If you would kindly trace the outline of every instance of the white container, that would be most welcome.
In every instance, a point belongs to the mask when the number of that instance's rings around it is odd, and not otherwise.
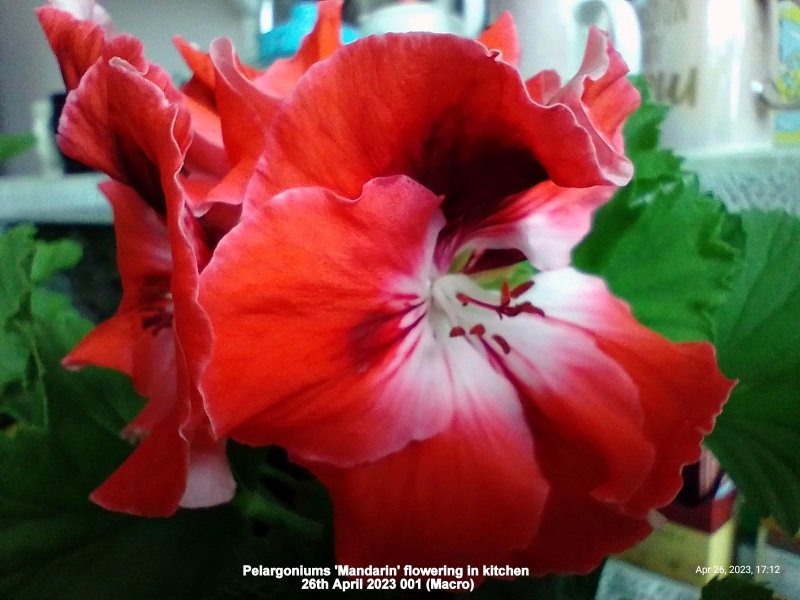
[[[486,10],[485,0],[462,0],[460,12],[455,0],[422,0],[398,2],[390,2],[379,0],[357,0],[356,5],[359,10],[358,24],[363,35],[393,32],[427,31],[439,33],[452,33],[466,37],[476,37],[485,24]]]
[[[730,151],[768,147],[771,143],[773,111],[769,102],[776,103],[772,82],[777,63],[776,2],[772,0],[640,0],[636,3],[642,25],[644,42],[643,72],[650,84],[655,100],[671,105],[672,109],[663,126],[663,143],[682,151]]]

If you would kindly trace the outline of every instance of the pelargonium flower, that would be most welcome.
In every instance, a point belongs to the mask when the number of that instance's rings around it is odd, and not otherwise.
[[[196,382],[208,349],[208,327],[196,302],[199,272],[211,256],[202,223],[189,213],[183,172],[186,153],[192,142],[190,119],[166,73],[144,59],[141,42],[129,36],[106,36],[106,28],[60,8],[59,2],[39,10],[40,21],[65,73],[65,83],[71,88],[59,126],[59,145],[68,155],[108,174],[112,179],[100,185],[113,207],[123,298],[116,314],[89,333],[63,361],[71,368],[94,365],[116,369],[130,376],[137,390],[149,401],[123,434],[138,444],[128,459],[90,497],[108,509],[149,516],[171,515],[179,505],[190,507],[210,506],[231,499],[235,486],[226,460],[224,440],[213,437]],[[82,2],[87,15],[101,10],[92,2]]]
[[[113,208],[124,297],[116,314],[89,334],[63,361],[71,369],[93,364],[126,372],[148,404],[122,434],[139,444],[128,460],[92,494],[92,500],[109,509],[150,516],[169,515],[179,507],[207,506],[230,500],[235,486],[225,459],[224,442],[212,436],[196,382],[207,353],[207,325],[196,301],[198,272],[206,265],[214,244],[236,221],[247,180],[261,151],[259,127],[265,131],[284,94],[310,65],[338,48],[341,0],[320,3],[320,22],[305,40],[297,57],[278,63],[264,73],[243,66],[228,40],[216,40],[208,56],[175,39],[195,76],[178,91],[161,68],[145,59],[140,41],[129,35],[115,35],[109,15],[93,0],[52,0],[36,12],[61,68],[69,96],[59,128],[59,145],[66,154],[112,177],[100,186]]]
[[[562,87],[550,72],[523,83],[515,69],[485,45],[451,36],[419,33],[370,37],[343,48],[307,71],[271,119],[256,175],[250,180],[240,223],[221,240],[201,277],[199,300],[212,326],[213,350],[200,384],[214,433],[254,445],[279,444],[323,481],[333,498],[338,562],[349,564],[521,564],[536,572],[589,571],[607,554],[629,546],[649,533],[648,515],[678,493],[681,466],[695,460],[732,386],[716,367],[713,347],[705,343],[674,344],[639,324],[601,280],[569,268],[569,250],[588,230],[591,212],[631,177],[632,167],[622,151],[621,126],[639,101],[621,60],[604,35],[593,30],[581,71]],[[516,279],[524,258],[538,271],[532,276]],[[489,277],[506,279],[498,287],[485,284]]]
[[[148,404],[122,434],[139,445],[122,467],[92,494],[92,500],[109,509],[151,516],[171,514],[179,506],[206,506],[229,500],[234,488],[224,454],[224,442],[212,436],[196,382],[207,353],[207,326],[196,300],[198,272],[205,266],[216,242],[237,221],[244,190],[263,149],[264,135],[283,98],[310,67],[339,49],[341,0],[321,1],[319,21],[294,58],[279,61],[263,72],[242,65],[228,40],[215,40],[208,55],[196,50],[178,37],[175,42],[195,75],[180,89],[175,89],[166,73],[144,57],[141,43],[131,35],[115,35],[110,17],[94,0],[52,0],[36,12],[61,68],[69,97],[59,129],[59,145],[68,155],[106,173],[113,179],[100,185],[113,208],[124,297],[116,314],[89,334],[63,361],[68,367],[103,366],[127,373]]]

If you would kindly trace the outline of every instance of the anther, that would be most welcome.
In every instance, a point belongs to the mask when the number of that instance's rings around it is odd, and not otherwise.
[[[456,293],[456,299],[466,306],[470,304],[496,312],[500,320],[505,316],[513,317],[523,313],[533,314],[541,316],[545,316],[545,312],[528,301],[515,306],[510,305],[511,298],[519,296],[532,286],[534,282],[528,282],[509,290],[508,284],[504,283],[501,288],[501,303],[496,305],[475,299],[463,293]]]
[[[507,307],[504,312],[509,316],[515,316],[522,313],[534,314],[539,316],[544,317],[545,315],[544,311],[538,307],[535,306],[529,302],[526,302],[519,305],[511,307]]]
[[[463,327],[457,326],[451,329],[450,333],[450,337],[454,337],[465,336],[466,332]]]
[[[504,354],[510,354],[511,348],[507,341],[503,337],[499,335],[493,335],[492,337],[494,340],[501,348]]]
[[[470,334],[480,336],[484,335],[486,331],[484,326],[481,324],[477,324],[472,327],[469,332]]]
[[[519,285],[512,289],[509,293],[511,298],[516,298],[523,294],[534,286],[534,281],[530,280]]]

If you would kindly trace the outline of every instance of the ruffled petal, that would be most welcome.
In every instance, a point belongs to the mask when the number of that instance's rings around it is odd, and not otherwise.
[[[673,343],[635,322],[627,305],[610,294],[602,280],[580,274],[571,269],[540,275],[528,299],[544,310],[549,317],[579,327],[593,335],[599,348],[624,368],[639,390],[639,400],[644,414],[643,433],[657,450],[655,463],[637,492],[625,505],[625,512],[638,517],[645,517],[651,508],[664,506],[671,501],[681,486],[680,467],[699,460],[701,440],[713,429],[714,423],[735,383],[724,377],[717,367],[714,347],[707,343]]]
[[[167,74],[157,67],[145,63],[139,52],[131,58],[134,64],[115,55],[107,61],[99,61],[86,73],[77,89],[69,95],[59,124],[58,145],[69,156],[107,174],[113,178],[134,188],[141,197],[160,214],[164,214],[164,200],[157,163],[165,139],[159,132],[172,130],[181,148],[185,149],[189,143],[189,116],[183,111],[163,111],[160,102],[179,98],[178,92],[172,88]],[[133,48],[142,46],[133,38],[120,36],[109,51],[115,49],[130,56]],[[137,68],[137,64],[147,69],[143,72]]]
[[[453,408],[448,359],[424,321],[433,243],[442,224],[438,197],[407,178],[399,177],[371,181],[357,201],[346,200],[320,189],[292,190],[268,202],[245,210],[241,223],[221,241],[202,276],[200,300],[211,320],[215,342],[212,357],[203,381],[209,414],[217,436],[228,435],[249,444],[280,444],[307,459],[326,460],[342,465],[379,458],[415,439],[423,439],[441,430],[449,422]]]
[[[457,386],[457,409],[452,422],[442,433],[424,441],[411,443],[405,448],[378,461],[341,469],[318,463],[306,464],[326,486],[333,500],[337,563],[354,566],[405,564],[421,566],[458,566],[502,563],[512,550],[527,547],[539,526],[539,519],[549,488],[534,460],[534,445],[513,386],[468,345],[455,340],[444,341],[451,358],[453,385]]]
[[[106,509],[146,517],[164,517],[174,513],[185,490],[188,470],[189,443],[179,434],[179,418],[176,406],[141,442],[123,464],[90,495],[91,500]]]
[[[254,81],[255,85],[263,91],[278,98],[284,97],[290,93],[298,81],[312,65],[330,56],[341,47],[341,8],[344,0],[323,0],[317,3],[318,16],[314,27],[310,33],[304,37],[296,54],[290,58],[278,59],[269,67],[263,75],[259,75]]]
[[[549,178],[560,185],[575,187],[619,182],[630,177],[599,160],[591,134],[576,122],[574,113],[563,105],[541,106],[530,99],[515,69],[499,60],[480,43],[445,35],[413,33],[371,36],[344,47],[328,59],[312,67],[286,99],[271,128],[260,170],[264,182],[247,196],[254,203],[262,202],[264,197],[292,187],[321,186],[352,199],[359,196],[362,186],[373,177],[406,174],[444,198],[443,210],[449,221],[475,220],[492,212],[499,201]],[[380,76],[384,73],[403,73],[401,81]]]
[[[586,51],[579,71],[563,88],[557,87],[559,80],[558,75],[552,71],[541,72],[526,84],[532,98],[549,105],[564,104],[572,110],[580,123],[592,135],[599,162],[610,165],[616,176],[609,182],[615,185],[625,185],[632,175],[633,166],[624,154],[624,141],[622,137],[622,128],[627,117],[640,105],[639,93],[627,78],[628,67],[612,44],[607,34],[594,27],[589,32]]]
[[[533,311],[503,316],[494,310],[488,310],[477,302],[500,304],[499,294],[482,289],[466,276],[452,275],[436,284],[439,290],[447,290],[458,301],[465,296],[476,301],[456,308],[455,304],[446,310],[457,316],[457,324],[468,334],[461,338],[461,344],[471,343],[485,352],[487,360],[501,369],[516,387],[526,407],[526,414],[536,430],[540,427],[558,431],[565,441],[574,440],[588,450],[583,460],[593,465],[594,475],[588,482],[593,497],[618,504],[627,501],[638,488],[654,461],[654,447],[642,433],[643,413],[638,400],[638,390],[625,370],[599,348],[590,334],[561,324]],[[527,296],[522,296],[510,305],[528,302]]]
[[[467,246],[480,250],[487,249],[518,249],[538,270],[549,270],[563,268],[570,264],[572,251],[590,230],[594,211],[608,201],[618,189],[612,186],[596,186],[588,188],[561,188],[548,181],[539,184],[530,190],[519,195],[510,197],[503,201],[497,211],[489,215],[475,226],[475,230],[462,233]]]
[[[265,134],[280,105],[279,100],[258,90],[242,71],[232,44],[227,38],[220,38],[211,43],[210,54],[215,71],[217,109],[221,120],[223,137],[230,160],[234,164],[246,158],[254,163],[263,151]]]
[[[150,399],[143,410],[124,431],[124,436],[142,441],[126,461],[91,497],[105,508],[149,516],[165,516],[174,512],[181,501],[192,506],[208,506],[231,498],[233,481],[224,458],[224,441],[210,438],[208,419],[194,381],[210,349],[210,331],[196,302],[199,272],[210,256],[199,224],[186,208],[186,197],[179,181],[190,137],[188,116],[179,104],[181,98],[164,72],[145,62],[137,39],[122,36],[105,45],[104,58],[92,67],[68,102],[72,114],[66,114],[63,134],[67,146],[105,163],[108,173],[118,181],[103,186],[115,210],[124,296],[120,311],[139,316],[139,334],[130,347],[130,372],[138,391]],[[132,62],[119,58],[128,55]]]
[[[623,514],[617,505],[596,500],[591,495],[591,482],[597,481],[596,462],[585,459],[592,456],[592,449],[574,439],[565,439],[558,430],[545,426],[531,428],[537,443],[537,460],[544,476],[551,486],[549,495],[542,514],[541,524],[529,547],[516,555],[518,563],[531,569],[531,575],[542,575],[554,573],[588,573],[596,568],[605,557],[629,548],[649,535],[652,529],[647,519],[633,517]]]
[[[511,381],[520,397],[535,446],[536,461],[551,487],[541,526],[529,548],[519,554],[519,562],[537,572],[586,572],[596,567],[602,558],[639,540],[649,533],[648,514],[671,501],[681,487],[680,467],[698,459],[702,437],[710,432],[732,385],[718,370],[710,344],[673,344],[637,323],[624,303],[610,294],[602,281],[567,268],[538,274],[529,288],[501,293],[481,288],[464,275],[448,275],[434,283],[435,297],[461,333],[458,339],[482,351],[488,361]]]
[[[214,108],[216,112],[212,118],[190,102],[188,106],[193,106],[192,123],[193,128],[198,124],[202,127],[204,118],[215,120],[224,141],[225,158],[222,164],[231,165],[205,194],[186,196],[194,215],[204,215],[216,204],[239,205],[243,202],[246,188],[258,159],[263,152],[265,136],[272,119],[277,112],[280,104],[279,99],[259,91],[246,75],[230,41],[223,37],[212,42],[210,57],[214,75]],[[199,150],[195,149],[194,160],[197,166]],[[203,164],[213,157],[209,154]]]
[[[193,175],[209,176],[217,180],[222,178],[231,169],[223,142],[221,125],[215,99],[216,77],[211,57],[206,53],[199,51],[180,36],[174,36],[173,42],[192,71],[192,78],[181,87],[182,98],[181,103],[190,115],[193,137],[186,156],[186,167]]]
[[[566,269],[538,275],[534,288],[524,298],[543,310],[548,319],[592,336],[599,350],[620,366],[636,386],[643,417],[640,434],[655,448],[654,462],[641,476],[639,485],[631,496],[622,503],[604,502],[591,486],[597,481],[597,466],[585,458],[593,452],[584,441],[564,437],[561,430],[531,418],[539,462],[552,487],[541,527],[531,547],[520,556],[539,573],[558,571],[586,572],[596,567],[604,556],[627,547],[649,534],[648,513],[670,502],[681,488],[680,467],[698,459],[702,436],[710,432],[733,384],[718,371],[712,347],[707,344],[674,344],[636,323],[625,304],[611,295],[601,280]]]
[[[68,7],[56,5],[37,8],[36,12],[41,26],[59,64],[65,86],[68,91],[76,88],[83,76],[96,61],[101,57],[105,38],[105,33],[102,25],[91,20],[84,20],[84,16],[72,14]],[[75,6],[79,13],[84,13],[80,6]]]
[[[518,67],[520,56],[520,49],[518,35],[511,12],[504,11],[493,23],[478,36],[477,41],[483,44],[487,49],[500,51],[502,60],[515,67]]]
[[[235,483],[225,454],[225,439],[213,436],[203,397],[198,388],[200,375],[205,368],[211,349],[211,326],[198,301],[200,271],[207,265],[211,253],[206,241],[206,235],[200,223],[191,212],[181,174],[186,148],[181,143],[180,123],[176,118],[171,129],[170,143],[161,145],[158,157],[166,203],[166,219],[173,264],[171,287],[174,310],[174,327],[176,347],[175,365],[180,412],[179,434],[189,442],[188,469],[184,492],[180,500],[180,506],[194,508],[213,506],[231,500],[235,492]],[[174,107],[165,110],[177,113]]]

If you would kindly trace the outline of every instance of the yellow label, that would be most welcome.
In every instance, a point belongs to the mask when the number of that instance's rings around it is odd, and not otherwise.
[[[662,528],[655,531],[641,543],[619,555],[621,559],[676,579],[700,586],[718,576],[727,575],[733,563],[735,536],[735,522],[730,520],[712,534],[670,522]]]

